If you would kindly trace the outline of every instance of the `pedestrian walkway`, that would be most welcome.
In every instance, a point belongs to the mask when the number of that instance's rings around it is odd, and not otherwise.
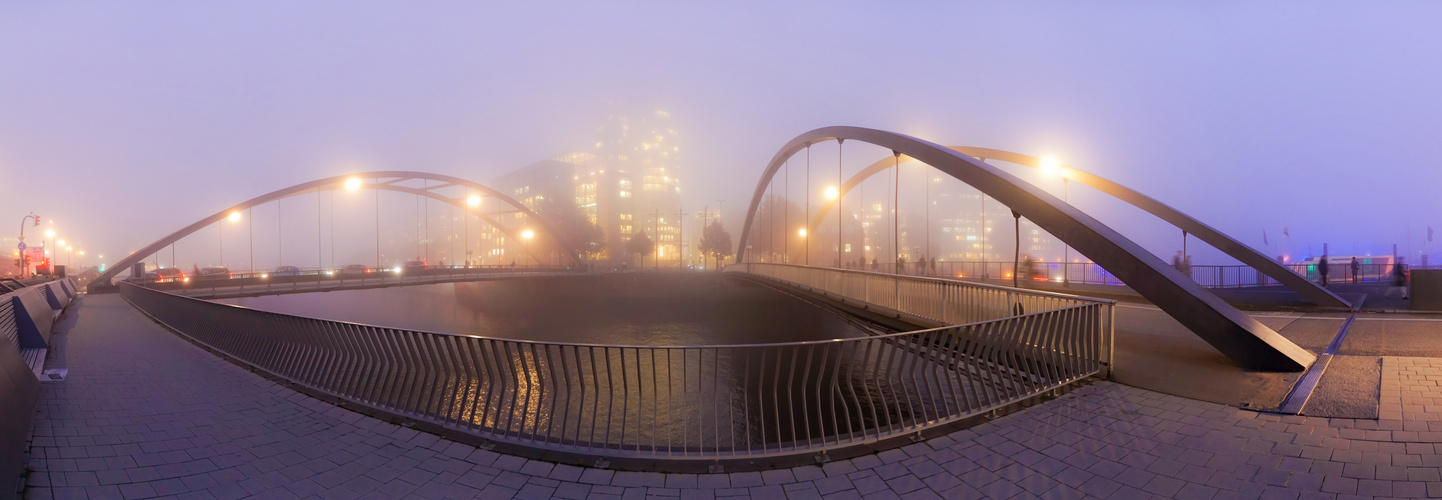
[[[482,450],[353,413],[298,393],[213,356],[157,326],[114,295],[85,296],[72,312],[75,322],[58,345],[57,359],[70,369],[67,381],[45,384],[35,432],[26,498],[400,498],[563,498],[567,499],[670,498],[809,498],[881,500],[895,498],[1325,498],[1442,496],[1442,386],[1442,359],[1383,357],[1381,420],[1333,419],[1262,414],[1105,382],[1094,383],[1057,399],[967,430],[873,455],[786,470],[707,475],[628,472],[550,464]]]

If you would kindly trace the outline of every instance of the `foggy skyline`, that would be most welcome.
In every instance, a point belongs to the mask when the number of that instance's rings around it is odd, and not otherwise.
[[[1442,198],[1430,194],[1442,148],[1434,136],[1442,122],[1441,36],[1435,26],[1442,7],[1435,4],[1165,4],[893,5],[846,3],[716,6],[650,3],[533,5],[524,7],[315,4],[35,4],[0,1],[0,182],[8,188],[0,206],[10,225],[32,211],[54,220],[62,235],[110,261],[225,207],[273,190],[331,175],[377,170],[418,170],[485,182],[522,166],[591,144],[598,124],[618,107],[631,112],[669,110],[680,133],[684,208],[695,212],[724,198],[727,224],[735,234],[763,166],[787,140],[814,127],[848,125],[885,129],[948,145],[981,146],[1052,157],[1146,193],[1266,253],[1261,232],[1276,240],[1287,226],[1295,259],[1331,243],[1332,254],[1422,250],[1427,225],[1442,230]],[[1155,252],[1168,256],[1180,243],[1175,228],[1074,188],[1072,202]],[[846,175],[880,158],[877,150],[847,147]]]

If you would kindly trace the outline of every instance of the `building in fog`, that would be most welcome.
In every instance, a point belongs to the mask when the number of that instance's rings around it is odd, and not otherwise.
[[[611,115],[597,128],[595,141],[585,150],[569,152],[531,164],[496,178],[490,186],[516,199],[533,211],[544,212],[548,203],[573,203],[589,221],[601,229],[606,244],[593,258],[602,264],[615,266],[625,262],[635,265],[677,266],[681,255],[680,152],[677,131],[671,126],[669,112],[657,111],[643,116]],[[626,252],[626,245],[635,232],[643,232],[658,244],[656,251],[642,262]],[[492,244],[489,257],[507,261],[506,250],[519,243],[506,244],[504,235],[499,232],[485,235]]]

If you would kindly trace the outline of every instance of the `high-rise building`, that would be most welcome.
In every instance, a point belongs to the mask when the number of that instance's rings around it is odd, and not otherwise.
[[[657,111],[643,116],[611,115],[597,129],[596,139],[589,151],[573,151],[523,167],[495,179],[491,185],[535,211],[543,211],[547,201],[573,203],[589,221],[601,229],[606,245],[592,258],[606,265],[619,265],[624,261],[633,266],[676,266],[682,250],[681,235],[680,172],[678,134],[671,126],[669,112]],[[652,255],[639,261],[627,252],[626,247],[632,235],[642,231],[658,245]],[[506,244],[496,240],[495,251],[504,256]]]

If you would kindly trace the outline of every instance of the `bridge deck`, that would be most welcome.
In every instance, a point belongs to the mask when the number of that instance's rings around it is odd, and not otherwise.
[[[1442,369],[1423,359],[1386,357],[1382,382],[1383,420],[1327,419],[1265,415],[1103,382],[984,425],[903,448],[815,467],[714,475],[640,473],[571,467],[499,455],[365,417],[299,394],[204,352],[149,321],[114,294],[83,297],[56,338],[51,364],[70,369],[68,380],[45,384],[32,450],[28,498],[139,498],[155,496],[302,498],[391,498],[410,495],[423,498],[785,498],[974,498],[1028,493],[1046,497],[1179,496],[1220,497],[1317,491],[1405,496],[1442,486],[1434,467],[1442,464],[1431,443],[1442,440],[1442,426],[1426,421],[1418,397],[1442,397],[1442,389],[1423,384]],[[1361,480],[1342,474],[1365,461],[1368,474]]]

